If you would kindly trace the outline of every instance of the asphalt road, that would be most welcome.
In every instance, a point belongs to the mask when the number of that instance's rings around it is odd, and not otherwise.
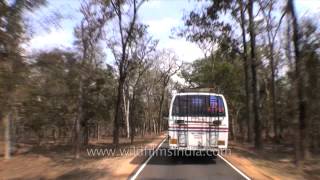
[[[148,179],[152,180],[169,179],[195,179],[199,180],[206,179],[237,180],[241,180],[246,179],[229,165],[225,161],[218,157],[214,160],[212,157],[204,156],[200,157],[190,156],[178,156],[174,157],[166,155],[163,153],[158,153],[164,148],[166,144],[164,143],[157,152],[150,160],[139,174],[136,179]]]

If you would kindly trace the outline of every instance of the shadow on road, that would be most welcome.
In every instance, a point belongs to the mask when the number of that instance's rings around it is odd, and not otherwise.
[[[190,154],[184,155],[181,154],[173,156],[166,148],[160,148],[154,155],[150,161],[147,163],[151,165],[153,164],[156,165],[192,165],[201,165],[212,164],[216,164],[216,160],[211,156],[207,156],[203,155],[202,156],[188,155]],[[143,151],[130,162],[130,163],[135,164],[140,163],[151,155],[153,151],[149,150],[144,150],[146,151]]]
[[[159,165],[163,164],[164,165],[199,165],[212,164],[216,164],[216,161],[211,157],[206,156],[206,157],[187,156],[154,156],[148,164],[152,164]]]
[[[104,177],[108,174],[106,171],[93,169],[83,170],[79,169],[75,169],[56,178],[58,180],[76,179],[96,179]]]

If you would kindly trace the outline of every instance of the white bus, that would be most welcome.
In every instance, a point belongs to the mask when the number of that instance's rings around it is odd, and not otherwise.
[[[191,89],[187,90],[184,90],[178,93],[173,94],[173,96],[170,107],[168,123],[168,132],[169,150],[185,150],[208,151],[214,152],[216,154],[220,148],[226,149],[228,144],[228,121],[229,121],[227,104],[223,95],[212,93],[210,89]]]

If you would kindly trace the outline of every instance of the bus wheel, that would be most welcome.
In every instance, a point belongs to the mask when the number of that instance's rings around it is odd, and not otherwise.
[[[217,158],[218,154],[218,152],[216,151],[212,151],[211,154],[212,158],[215,159]]]

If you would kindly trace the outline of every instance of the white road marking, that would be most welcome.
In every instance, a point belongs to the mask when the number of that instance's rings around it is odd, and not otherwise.
[[[246,179],[249,180],[251,180],[251,178],[250,178],[237,168],[224,158],[219,154],[217,155],[223,160],[235,170]]]
[[[168,138],[164,138],[164,139],[153,152],[151,156],[149,156],[147,160],[142,164],[136,172],[130,179],[131,180],[135,180],[145,167],[152,158],[162,145],[167,139]],[[232,164],[224,158],[219,154],[217,155],[230,166],[241,175],[247,180],[251,180],[251,178],[246,175]]]
[[[151,159],[158,150],[167,139],[167,137],[165,138],[164,139],[153,152],[151,156],[149,156],[149,158],[141,165],[137,171],[130,179],[131,180],[135,180],[141,172]]]

